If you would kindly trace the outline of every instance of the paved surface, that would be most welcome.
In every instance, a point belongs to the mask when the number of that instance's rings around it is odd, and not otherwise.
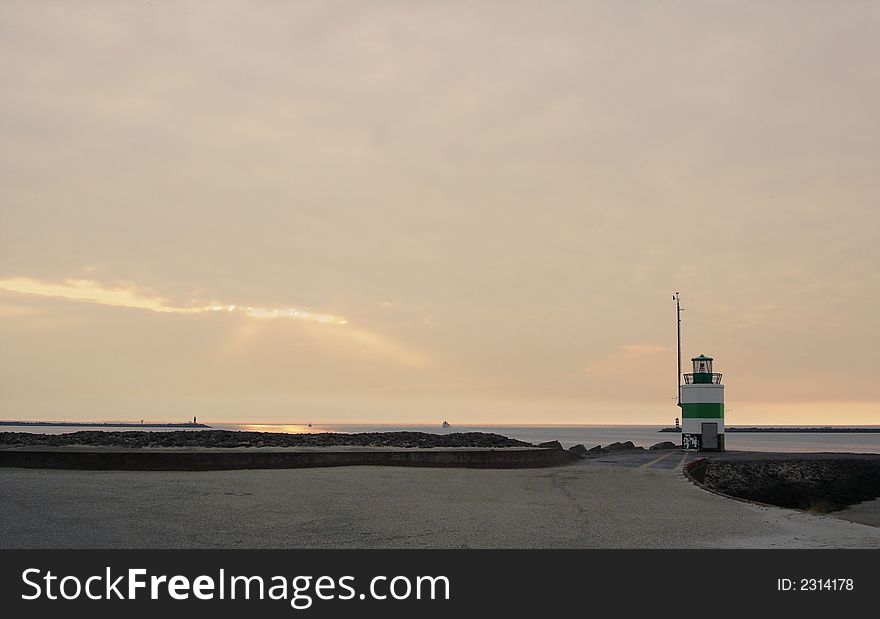
[[[711,494],[689,483],[679,471],[684,460],[697,456],[676,451],[617,454],[553,469],[501,470],[430,469],[375,467],[205,472],[143,472],[0,469],[0,547],[282,548],[451,548],[532,547],[536,548],[823,547],[880,547],[880,529],[835,518],[748,504]]]
[[[680,471],[686,463],[705,456],[697,452],[688,452],[676,449],[674,450],[660,450],[654,451],[648,450],[624,451],[610,454],[591,460],[591,463],[602,465],[618,466],[622,467],[671,471]]]
[[[864,502],[836,512],[829,514],[834,517],[842,519],[874,526],[875,527],[880,527],[880,499]]]

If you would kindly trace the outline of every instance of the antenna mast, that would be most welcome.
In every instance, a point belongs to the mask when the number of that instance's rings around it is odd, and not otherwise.
[[[676,306],[677,338],[677,396],[678,406],[681,407],[681,374],[682,370],[681,349],[681,319],[680,294],[677,290],[673,296]]]

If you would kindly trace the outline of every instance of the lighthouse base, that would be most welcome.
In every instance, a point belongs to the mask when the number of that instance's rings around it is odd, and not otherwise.
[[[716,435],[714,445],[710,445],[709,442],[704,446],[702,434],[694,433],[682,433],[682,448],[686,450],[695,451],[724,451],[724,433]]]

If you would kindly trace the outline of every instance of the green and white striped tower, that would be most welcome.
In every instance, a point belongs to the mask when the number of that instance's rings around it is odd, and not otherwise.
[[[724,387],[721,383],[721,373],[713,373],[713,359],[702,354],[692,359],[694,373],[684,374],[685,384],[681,385],[682,433],[682,446],[685,450],[724,451]]]

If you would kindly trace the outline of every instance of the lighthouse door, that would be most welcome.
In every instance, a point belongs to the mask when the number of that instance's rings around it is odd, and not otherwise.
[[[718,424],[713,422],[702,422],[702,449],[718,449]]]

